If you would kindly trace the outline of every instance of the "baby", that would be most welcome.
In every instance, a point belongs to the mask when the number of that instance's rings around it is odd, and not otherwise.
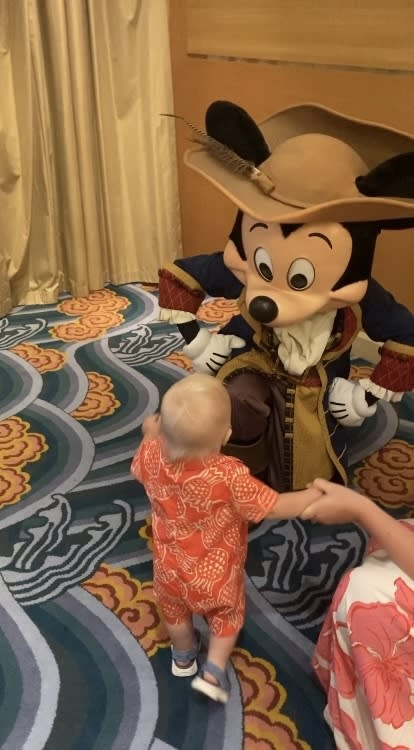
[[[244,574],[249,522],[257,523],[265,518],[284,519],[298,516],[322,494],[315,488],[279,494],[251,475],[246,466],[237,459],[219,452],[231,436],[231,413],[230,398],[223,384],[209,375],[195,374],[186,377],[174,384],[165,394],[159,414],[147,418],[143,425],[144,438],[133,459],[131,469],[135,478],[144,485],[152,507],[152,519],[154,554],[154,593],[165,621],[172,645],[172,674],[179,677],[195,676],[191,686],[215,701],[227,703],[229,690],[226,667],[244,621],[245,607]],[[206,663],[198,670],[199,637],[193,626],[193,614],[204,616],[208,624],[210,636]]]

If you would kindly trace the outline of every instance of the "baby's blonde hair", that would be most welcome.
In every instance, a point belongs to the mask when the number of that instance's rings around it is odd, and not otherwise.
[[[185,458],[212,454],[220,451],[230,427],[231,415],[231,404],[229,395],[223,384],[214,377],[202,374],[192,374],[178,381],[166,393],[162,401],[160,413],[160,431],[170,460],[175,461]]]

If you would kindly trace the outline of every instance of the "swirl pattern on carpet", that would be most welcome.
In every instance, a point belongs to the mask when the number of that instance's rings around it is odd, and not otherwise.
[[[142,489],[129,475],[130,460],[140,438],[139,427],[144,417],[156,409],[165,390],[192,367],[181,351],[184,342],[175,328],[159,322],[156,290],[131,284],[116,288],[110,287],[80,299],[65,297],[56,305],[18,308],[0,322],[0,618],[0,747],[4,750],[195,750],[279,750],[333,750],[334,744],[322,716],[324,699],[310,672],[310,655],[332,592],[344,570],[359,563],[365,548],[366,536],[354,526],[326,528],[296,521],[262,524],[251,531],[246,571],[247,621],[231,664],[231,698],[226,708],[206,703],[190,689],[188,682],[171,677],[169,641],[153,598],[149,504]],[[414,503],[414,398],[408,395],[398,407],[398,431],[386,446],[372,453],[376,435],[361,431],[358,440],[367,456],[353,468],[353,482],[396,516],[412,515]],[[232,301],[208,299],[199,312],[202,325],[217,327],[230,318],[237,309]],[[370,372],[368,363],[354,362],[354,375]]]

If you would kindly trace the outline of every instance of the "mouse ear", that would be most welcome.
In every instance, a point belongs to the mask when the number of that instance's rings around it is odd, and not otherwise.
[[[355,182],[360,193],[370,197],[377,197],[414,198],[414,152],[408,152],[390,158],[373,168],[368,174],[358,177]]]
[[[229,101],[215,101],[209,107],[206,113],[205,121],[207,134],[228,147],[240,157],[258,166],[264,162],[270,155],[270,150],[260,129],[249,114],[241,107]]]
[[[377,222],[381,231],[386,230],[401,230],[410,229],[414,228],[414,216],[411,218],[382,220]]]

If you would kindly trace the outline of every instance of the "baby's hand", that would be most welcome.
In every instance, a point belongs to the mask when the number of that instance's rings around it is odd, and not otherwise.
[[[159,414],[154,414],[146,417],[142,425],[142,430],[144,439],[149,440],[155,439],[159,435],[160,421]]]
[[[309,486],[309,488],[319,492],[319,498],[309,504],[301,515],[301,519],[326,524],[346,523],[355,521],[358,515],[358,506],[363,504],[364,498],[352,490],[342,486],[323,479],[316,479]]]
[[[314,503],[322,497],[323,497],[323,492],[319,489],[312,483],[303,491],[306,501],[310,504],[306,507]]]

